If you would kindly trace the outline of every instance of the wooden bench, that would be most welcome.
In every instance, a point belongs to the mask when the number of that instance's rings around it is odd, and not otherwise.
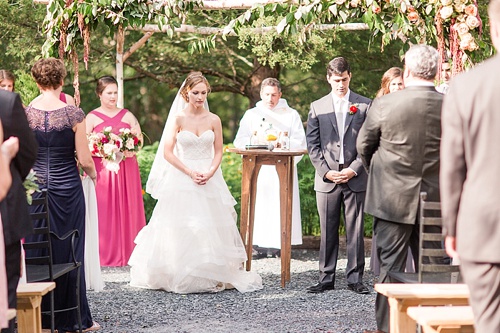
[[[472,310],[470,306],[440,306],[438,307],[409,307],[407,310],[407,315],[421,325],[423,333],[474,333],[474,319]]]
[[[408,307],[421,305],[430,306],[455,305],[468,305],[469,293],[468,287],[464,284],[376,284],[374,289],[378,292],[388,298],[390,310],[390,333],[407,333],[416,331],[416,324],[415,320],[408,316],[407,311]]]
[[[17,288],[17,311],[18,333],[42,333],[41,320],[41,305],[42,297],[55,288],[55,282],[38,282],[36,283],[31,283],[19,284]]]

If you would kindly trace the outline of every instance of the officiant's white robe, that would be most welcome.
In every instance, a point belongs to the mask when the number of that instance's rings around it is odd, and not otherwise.
[[[304,127],[298,112],[289,107],[285,99],[280,99],[275,108],[271,110],[265,107],[262,102],[258,102],[255,108],[247,110],[242,119],[234,143],[235,147],[242,148],[249,144],[253,131],[258,131],[261,138],[266,128],[271,124],[273,128],[279,132],[287,131],[290,139],[290,150],[306,149],[306,141]],[[253,236],[253,244],[261,247],[276,248],[281,248],[279,179],[275,166],[263,165],[258,175]],[[294,167],[293,184],[292,234],[291,244],[302,244],[302,233],[299,192],[297,171]],[[300,161],[301,155],[295,158],[295,165]]]

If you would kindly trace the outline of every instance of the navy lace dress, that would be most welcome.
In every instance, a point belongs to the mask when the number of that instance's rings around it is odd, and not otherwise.
[[[26,112],[30,127],[34,132],[39,146],[37,159],[33,168],[36,173],[40,188],[48,191],[49,212],[51,230],[61,237],[71,230],[78,228],[80,235],[76,242],[76,259],[83,263],[84,257],[85,223],[85,203],[82,185],[75,158],[75,134],[72,128],[83,120],[85,116],[82,110],[74,106],[67,106],[63,108],[50,111],[39,110],[32,107],[27,107]],[[65,308],[74,306],[76,300],[75,289],[76,283],[80,283],[80,291],[82,322],[83,328],[91,327],[93,323],[86,295],[85,278],[84,269],[82,264],[81,279],[77,282],[77,275],[75,271],[56,280],[55,299],[55,309]],[[56,313],[55,318],[55,328],[60,331],[77,331],[78,327],[77,315],[76,311]],[[70,243],[53,240],[52,244],[53,258],[54,263],[68,262],[71,258]],[[50,327],[50,316],[43,316],[43,327]],[[43,300],[42,309],[49,310],[49,298]]]

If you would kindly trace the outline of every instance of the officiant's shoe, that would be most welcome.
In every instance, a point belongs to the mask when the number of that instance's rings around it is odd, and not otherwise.
[[[318,283],[318,284],[308,287],[307,290],[308,293],[321,293],[325,291],[326,290],[333,290],[335,289],[333,284],[328,284]]]
[[[368,288],[362,283],[360,282],[359,282],[352,284],[348,284],[348,289],[349,289],[359,294],[369,294],[370,292]]]

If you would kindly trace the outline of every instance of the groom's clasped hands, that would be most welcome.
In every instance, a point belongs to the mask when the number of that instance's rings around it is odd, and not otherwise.
[[[330,170],[325,176],[327,179],[337,184],[347,183],[351,178],[355,175],[354,172],[348,169],[344,169],[341,171]]]

